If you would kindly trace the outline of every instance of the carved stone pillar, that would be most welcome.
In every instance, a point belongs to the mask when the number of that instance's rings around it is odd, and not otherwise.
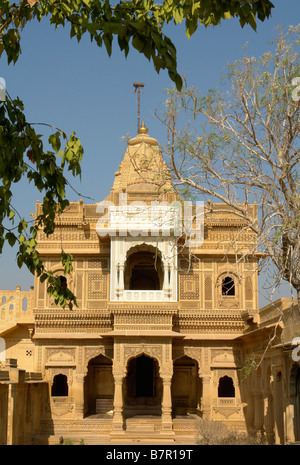
[[[163,286],[165,298],[168,300],[172,297],[171,296],[172,290],[171,292],[170,275],[171,271],[170,270],[172,269],[170,263],[166,262],[164,262],[164,277]]]
[[[121,290],[125,289],[124,288],[124,264],[119,264],[118,269],[119,269],[118,284],[118,288]]]
[[[118,267],[118,280],[116,292],[117,297],[119,300],[122,296],[124,291],[124,264],[119,264]]]
[[[246,402],[245,416],[247,427],[249,433],[255,433],[254,422],[254,395],[248,383],[248,390],[246,387],[245,392],[247,393]]]
[[[297,424],[295,416],[295,407],[293,404],[289,404],[286,408],[286,437],[287,443],[292,443],[296,441],[295,433],[295,429],[297,431]]]
[[[113,417],[112,428],[113,431],[118,432],[123,431],[123,391],[122,387],[123,383],[123,375],[115,375],[114,378],[114,405]]]
[[[163,388],[162,409],[162,430],[169,430],[169,431],[173,429],[172,414],[172,408],[171,389],[171,385],[172,377],[163,377]]]
[[[283,410],[282,387],[281,370],[276,367],[272,367],[272,378],[273,382],[271,386],[274,402],[274,416],[275,438],[275,444],[284,444],[284,431]]]
[[[170,265],[166,262],[164,262],[164,284],[163,286],[165,291],[167,291],[169,288],[169,267]]]
[[[8,391],[7,420],[7,445],[14,445],[14,427],[15,405],[15,398],[16,384],[14,383],[9,383],[8,387]]]
[[[79,418],[83,418],[84,416],[84,383],[85,375],[82,373],[77,373],[75,377],[75,382],[73,386],[74,397],[75,411],[75,415]]]
[[[210,418],[211,414],[211,378],[210,373],[199,373],[199,375],[202,379],[202,400],[201,404],[202,418],[205,419]]]
[[[264,421],[263,420],[263,402],[262,395],[259,393],[255,393],[254,398],[254,423],[255,431],[258,432],[262,433]]]
[[[271,393],[265,393],[264,402],[264,426],[267,442],[270,445],[274,444],[275,439],[274,436],[274,421],[273,402],[273,398]]]

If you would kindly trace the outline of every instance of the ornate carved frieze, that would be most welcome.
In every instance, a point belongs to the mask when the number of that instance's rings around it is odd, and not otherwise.
[[[225,313],[218,310],[207,312],[207,310],[195,310],[192,312],[188,312],[181,309],[178,314],[178,317],[176,323],[181,333],[211,333],[215,332],[220,333],[220,332],[227,333],[241,333],[244,327],[244,323],[241,317],[241,312],[237,310],[227,310]]]
[[[75,365],[75,348],[55,347],[49,347],[51,348],[46,348],[45,355],[45,365],[48,366],[68,366]]]
[[[96,332],[104,329],[108,329],[112,327],[111,315],[105,311],[75,309],[71,311],[64,310],[56,307],[51,309],[35,309],[34,313],[35,323],[35,335],[36,337],[43,332],[51,331],[57,333],[62,332],[66,334],[70,332],[83,332],[81,331],[90,332]]]
[[[241,355],[239,351],[232,351],[231,349],[217,348],[212,348],[211,351],[211,365],[214,367],[233,367],[240,366],[241,362]]]

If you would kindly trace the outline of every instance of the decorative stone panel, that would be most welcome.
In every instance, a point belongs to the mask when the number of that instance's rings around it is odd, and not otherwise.
[[[199,275],[181,274],[180,277],[180,299],[185,300],[195,300],[199,299]]]
[[[97,273],[93,274],[88,274],[88,299],[106,299],[107,297],[107,275]]]

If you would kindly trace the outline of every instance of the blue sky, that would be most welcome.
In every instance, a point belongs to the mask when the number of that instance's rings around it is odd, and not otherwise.
[[[70,180],[81,196],[76,195],[72,190],[68,194],[70,200],[76,201],[81,197],[88,203],[94,203],[102,200],[108,194],[113,182],[114,176],[126,148],[121,139],[125,135],[135,136],[137,128],[137,98],[132,84],[137,81],[146,84],[141,93],[141,119],[144,119],[150,135],[163,143],[165,139],[165,131],[153,114],[163,98],[164,89],[173,86],[166,71],[156,73],[152,64],[136,51],[130,51],[127,60],[115,45],[111,57],[107,57],[106,49],[100,49],[86,37],[78,44],[76,39],[70,39],[68,29],[56,29],[46,21],[29,23],[22,34],[22,53],[16,65],[8,65],[4,53],[0,60],[0,76],[5,79],[8,92],[12,98],[19,97],[23,100],[28,121],[52,124],[68,133],[75,131],[84,146],[83,172],[81,182]],[[203,93],[208,89],[218,86],[220,77],[225,66],[243,55],[243,46],[247,43],[248,56],[259,56],[269,49],[268,41],[274,39],[274,28],[279,24],[285,29],[300,22],[300,0],[273,0],[275,6],[271,19],[258,23],[257,33],[247,26],[242,29],[237,20],[227,20],[217,27],[199,28],[190,40],[186,37],[183,25],[171,26],[166,29],[177,48],[178,68],[181,75],[186,77],[188,84],[196,87]],[[0,289],[14,289],[18,284],[26,291],[33,282],[33,276],[23,267],[20,271],[15,262],[15,252],[7,245],[0,260]],[[35,211],[35,202],[39,198],[35,190],[23,184],[16,187],[15,205],[24,215]],[[40,128],[47,136],[51,133]]]

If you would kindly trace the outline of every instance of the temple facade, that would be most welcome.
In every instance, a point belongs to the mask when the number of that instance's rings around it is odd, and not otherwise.
[[[243,253],[255,239],[248,226],[224,205],[207,204],[198,210],[186,204],[172,188],[167,168],[160,154],[157,141],[149,136],[143,124],[138,135],[130,140],[123,160],[118,169],[109,195],[101,204],[86,204],[81,200],[70,204],[59,217],[54,235],[48,237],[41,231],[38,237],[38,250],[47,268],[60,277],[64,274],[60,259],[61,249],[73,255],[73,270],[66,278],[68,287],[76,296],[78,306],[71,309],[58,307],[47,293],[47,285],[36,278],[32,290],[0,291],[0,423],[0,444],[56,444],[61,436],[86,443],[113,444],[141,441],[160,444],[197,444],[197,418],[218,420],[242,431],[262,433],[268,443],[284,444],[300,440],[300,415],[299,402],[300,374],[295,345],[291,301],[284,298],[263,309],[258,308],[258,254],[243,259]],[[254,357],[256,368],[244,376]],[[36,203],[36,216],[43,206]],[[191,228],[186,229],[191,216]]]

